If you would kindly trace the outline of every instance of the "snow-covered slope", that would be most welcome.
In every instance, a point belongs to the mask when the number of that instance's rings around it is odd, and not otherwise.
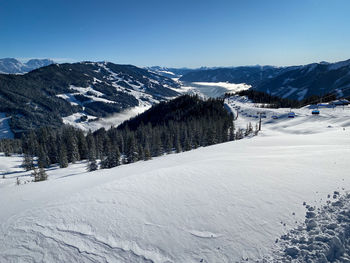
[[[162,76],[168,77],[171,78],[179,78],[183,75],[189,72],[191,72],[199,69],[181,68],[172,68],[157,66],[153,66],[152,67],[148,67],[144,68],[146,69]]]
[[[314,95],[322,96],[330,93],[335,94],[340,97],[345,97],[350,95],[350,60],[333,63],[322,62],[303,65],[283,67],[263,66],[247,66],[227,68],[221,68],[197,70],[188,72],[181,76],[180,81],[187,82],[216,82],[245,83],[251,85],[253,89],[265,92],[275,96],[298,100],[302,100]]]
[[[199,94],[205,97],[210,97],[214,98],[221,97],[226,93],[232,93],[237,92],[251,88],[251,86],[244,83],[234,84],[235,83],[219,82],[180,82],[182,85],[180,90],[187,93]]]
[[[263,91],[275,96],[286,98],[301,100],[309,97],[313,95],[318,95],[335,94],[340,97],[346,97],[350,95],[350,60],[330,64],[324,63],[314,63],[307,65],[295,67],[290,67],[275,77],[264,81],[255,87],[259,91]]]
[[[0,139],[7,138],[13,138],[14,136],[14,135],[11,130],[8,122],[10,117],[6,117],[6,114],[0,112]]]
[[[11,117],[10,124],[13,133],[20,133],[29,129],[45,126],[60,127],[64,122],[79,127],[93,128],[102,126],[93,122],[94,120],[108,117],[110,119],[120,113],[122,117],[127,113],[139,112],[141,108],[146,109],[155,103],[175,97],[179,94],[176,90],[179,88],[179,84],[170,79],[132,65],[120,65],[107,62],[83,62],[70,64],[55,64],[40,68],[23,75],[10,75],[0,74],[0,93],[4,95],[0,97],[0,105],[4,105],[0,110]]]
[[[336,190],[342,193],[350,188],[350,179],[348,174],[350,147],[350,108],[321,110],[321,116],[311,116],[309,109],[305,108],[297,112],[297,117],[289,120],[286,109],[268,111],[263,124],[263,131],[256,137],[203,148],[179,154],[174,154],[111,169],[87,173],[83,162],[64,169],[53,168],[48,172],[50,180],[38,183],[24,183],[29,179],[26,172],[19,172],[20,157],[0,157],[0,169],[14,172],[0,181],[0,262],[240,262],[248,259],[252,262],[269,257],[276,246],[275,240],[304,222],[306,209],[302,202],[321,208],[326,202],[327,195]],[[242,125],[257,119],[242,114],[256,112],[257,108],[236,100],[227,102],[231,108],[241,105],[239,119]],[[278,114],[280,118],[276,120],[271,119],[271,114]],[[17,175],[22,185],[15,185]]]

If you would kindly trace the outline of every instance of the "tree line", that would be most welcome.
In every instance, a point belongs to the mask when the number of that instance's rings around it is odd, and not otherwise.
[[[265,92],[259,91],[252,89],[247,89],[249,90],[244,90],[237,93],[226,93],[224,98],[227,98],[236,95],[242,96],[246,96],[254,103],[265,104],[269,104],[265,106],[271,108],[299,108],[311,104],[316,104],[320,102],[329,102],[337,99],[337,95],[333,93],[329,93],[322,96],[316,95],[311,96],[299,101],[297,100],[289,99],[271,95]],[[265,107],[263,104],[262,107]]]
[[[0,151],[12,147],[12,152],[23,153],[24,158],[23,167],[27,170],[33,170],[36,162],[39,168],[46,168],[53,164],[58,164],[62,168],[67,167],[69,163],[74,163],[81,160],[89,160],[87,170],[92,171],[99,168],[104,169],[135,162],[141,160],[148,160],[159,155],[188,151],[196,148],[239,139],[253,133],[252,124],[248,125],[245,131],[241,129],[235,130],[233,116],[224,107],[224,101],[220,99],[209,99],[204,101],[195,96],[184,95],[168,102],[163,102],[154,106],[149,110],[124,123],[117,128],[106,129],[102,128],[94,132],[89,131],[85,136],[82,130],[66,125],[58,129],[50,127],[44,127],[26,134],[19,140],[8,140],[0,145]]]

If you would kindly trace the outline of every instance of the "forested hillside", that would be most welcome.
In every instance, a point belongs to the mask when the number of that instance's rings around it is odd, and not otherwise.
[[[336,93],[326,94],[323,96],[314,95],[300,101],[299,100],[283,98],[276,96],[271,95],[265,92],[257,91],[253,89],[245,90],[236,93],[226,93],[224,98],[226,98],[238,95],[241,96],[245,96],[254,103],[262,104],[261,107],[278,108],[298,108],[313,104],[317,104],[321,102],[330,102],[337,99]]]
[[[285,68],[268,66],[240,66],[242,67],[221,68],[209,69],[205,69],[193,71],[184,74],[180,79],[181,81],[190,82],[219,82],[240,83],[244,83],[255,86],[259,84],[263,81],[269,78],[273,78],[285,70]]]
[[[329,63],[325,62],[296,66],[279,67],[265,66],[239,67],[210,69],[193,71],[184,74],[179,80],[189,82],[216,82],[245,83],[251,85],[253,89],[275,96],[282,98],[301,101],[312,96],[323,96],[330,93],[334,94],[338,97],[343,97],[350,96],[350,60],[333,63]]]
[[[168,102],[162,102],[154,106],[149,110],[124,123],[117,128],[106,130],[102,128],[93,133],[89,132],[85,137],[83,132],[70,126],[64,126],[58,130],[51,127],[42,127],[23,136],[21,140],[3,140],[0,144],[0,150],[8,154],[13,152],[24,153],[24,167],[29,170],[34,168],[34,158],[38,156],[38,166],[46,168],[53,164],[57,163],[62,167],[66,167],[70,163],[86,159],[90,161],[88,170],[96,170],[100,164],[100,168],[111,168],[124,163],[132,163],[139,160],[148,160],[153,157],[176,152],[188,151],[201,146],[206,146],[233,140],[240,139],[254,131],[250,125],[244,133],[241,129],[235,130],[233,122],[233,116],[225,109],[223,100],[219,99],[202,100],[195,96],[184,95]],[[96,160],[101,160],[98,164]]]
[[[13,132],[18,135],[29,130],[44,126],[57,127],[63,125],[62,118],[78,112],[83,116],[90,116],[85,121],[119,112],[124,109],[136,106],[143,103],[151,105],[160,101],[173,97],[179,94],[172,89],[179,86],[172,80],[137,67],[129,65],[118,65],[111,63],[96,63],[84,62],[72,64],[55,64],[35,70],[24,75],[14,75],[0,74],[0,112],[5,113],[11,117],[10,126]]]

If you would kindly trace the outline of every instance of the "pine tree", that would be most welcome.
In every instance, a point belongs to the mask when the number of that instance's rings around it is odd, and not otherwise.
[[[138,148],[138,160],[144,160],[144,153],[145,155],[144,150],[141,143],[140,145],[139,143]]]
[[[64,168],[68,166],[68,161],[66,148],[64,144],[62,144],[60,148],[59,157],[59,162],[60,168]]]
[[[216,132],[214,128],[210,127],[209,128],[207,131],[207,145],[211,145],[216,144]]]
[[[4,153],[6,157],[11,156],[12,152],[13,154],[13,149],[11,143],[9,142],[5,144],[5,146]]]
[[[138,149],[137,149],[134,135],[131,133],[128,137],[127,146],[127,150],[126,155],[127,163],[132,163],[137,161],[138,159]]]
[[[253,128],[251,123],[250,121],[247,125],[246,130],[244,134],[246,136],[248,136],[253,130]]]
[[[72,163],[76,163],[75,162],[80,160],[80,157],[78,145],[75,139],[73,139],[72,142],[71,148],[71,152],[70,159]]]
[[[34,161],[32,156],[26,153],[25,152],[23,162],[22,164],[23,168],[27,171],[32,170],[34,167]]]
[[[187,151],[191,150],[192,148],[190,140],[188,136],[185,137],[184,146],[184,150]]]
[[[54,134],[51,130],[49,137],[49,142],[47,146],[47,152],[49,160],[49,161],[51,164],[58,163],[59,155],[58,147],[59,145],[57,139],[57,134]]]
[[[87,169],[89,172],[94,171],[98,169],[98,165],[96,161],[97,160],[91,160],[88,162],[88,166]]]
[[[235,135],[237,141],[238,140],[243,139],[244,135],[243,133],[243,129],[238,129],[238,130]]]
[[[163,152],[163,148],[161,139],[160,135],[158,131],[155,131],[154,135],[153,133],[152,146],[152,156],[160,156]]]
[[[178,153],[182,152],[182,149],[179,136],[176,136],[175,139],[175,149],[176,153]]]
[[[116,147],[114,150],[114,157],[113,155],[115,166],[119,166],[120,164],[121,152],[120,154],[119,147]]]
[[[40,181],[39,180],[39,173],[37,168],[35,167],[33,170],[32,175],[34,178],[34,182]]]
[[[144,148],[144,160],[146,161],[151,159],[152,158],[151,155],[150,148],[148,143],[147,140]]]
[[[107,159],[108,161],[107,168],[112,168],[117,166],[120,165],[120,154],[119,149],[117,146],[114,150],[113,147],[108,154]]]
[[[38,166],[41,167],[45,167],[45,168],[49,167],[50,163],[50,162],[47,152],[42,145],[39,146],[38,161]]]
[[[96,160],[97,156],[96,155],[96,144],[95,139],[91,132],[90,130],[86,137],[86,139],[88,150],[88,159],[90,162],[94,160]]]
[[[100,163],[100,167],[101,169],[105,169],[109,168],[109,161],[108,156],[104,156],[104,158],[103,156]]]
[[[230,125],[229,132],[229,141],[233,141],[235,139],[234,126],[233,124],[231,127]]]
[[[80,129],[77,133],[78,148],[79,154],[79,160],[83,160],[88,158],[89,153],[88,148],[87,141],[85,137],[83,132]]]
[[[44,169],[45,168],[40,167],[39,169],[38,178],[39,180],[37,181],[42,181],[47,180],[47,176],[48,177]]]

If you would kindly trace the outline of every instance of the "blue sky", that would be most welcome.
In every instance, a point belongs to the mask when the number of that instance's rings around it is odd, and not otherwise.
[[[100,61],[105,60],[117,63],[132,64],[140,66],[157,65],[177,67],[259,65],[296,65],[322,61],[336,61],[350,59],[350,1],[346,0],[214,0],[186,0],[124,0],[0,0],[0,57],[31,58],[52,58],[58,61],[79,61],[83,60]]]

